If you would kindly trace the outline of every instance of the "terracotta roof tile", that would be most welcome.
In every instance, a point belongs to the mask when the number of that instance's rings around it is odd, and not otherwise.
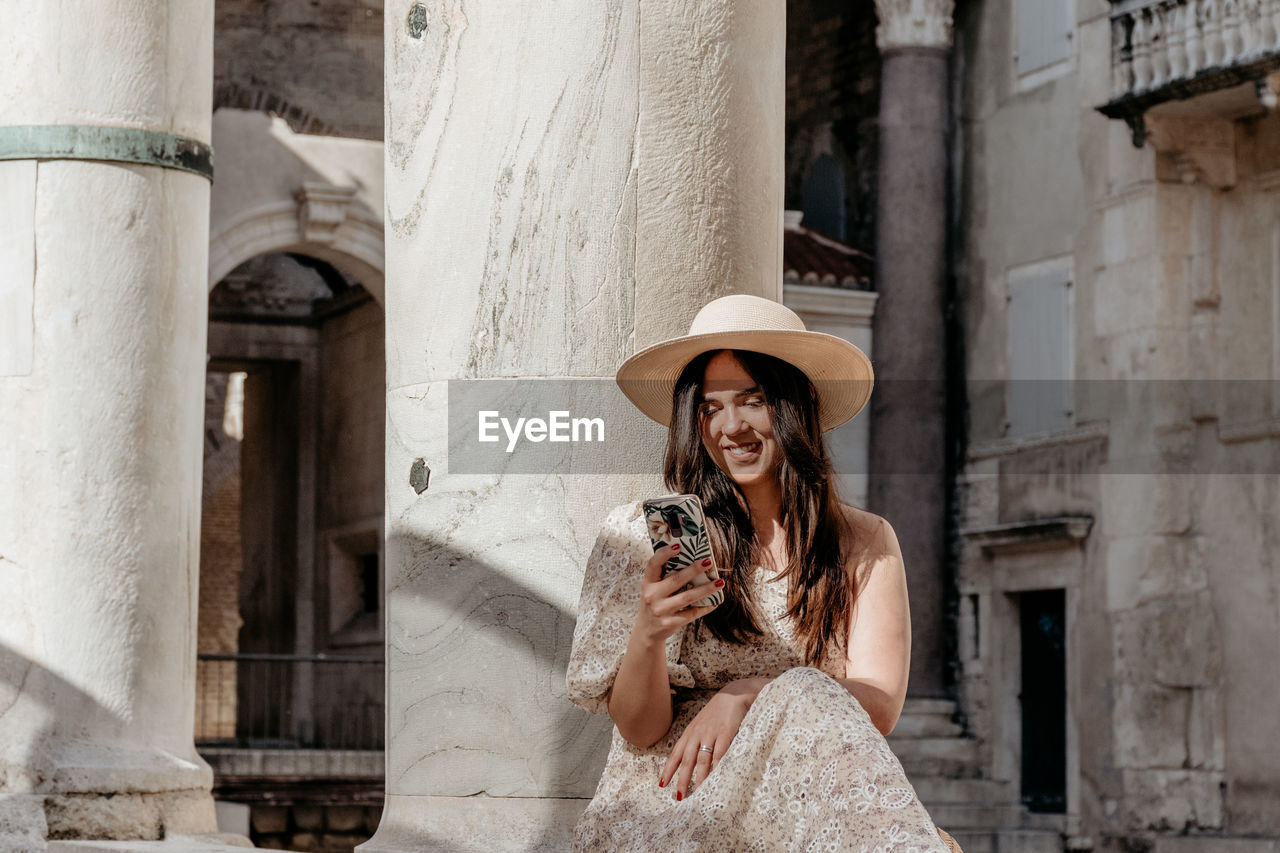
[[[866,290],[873,290],[874,259],[871,255],[807,228],[797,222],[793,212],[788,211],[784,233],[784,283]]]

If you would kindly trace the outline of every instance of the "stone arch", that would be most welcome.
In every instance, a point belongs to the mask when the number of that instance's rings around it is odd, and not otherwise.
[[[245,212],[233,218],[217,233],[211,235],[210,246],[208,291],[212,290],[223,278],[243,262],[259,255],[275,252],[291,252],[308,255],[330,263],[357,279],[380,305],[384,307],[385,291],[384,235],[381,222],[357,205],[344,205],[339,223],[332,227],[333,213],[328,217],[315,210],[317,198],[326,191],[330,197],[341,197],[345,192],[340,188],[310,185],[299,192],[299,201],[271,203]]]

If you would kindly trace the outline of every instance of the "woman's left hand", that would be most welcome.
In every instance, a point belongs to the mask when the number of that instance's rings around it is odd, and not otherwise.
[[[676,780],[675,796],[678,801],[688,795],[691,780],[695,786],[704,781],[726,752],[756,696],[767,679],[742,679],[728,684],[713,696],[684,729],[660,775],[659,786],[664,787]]]

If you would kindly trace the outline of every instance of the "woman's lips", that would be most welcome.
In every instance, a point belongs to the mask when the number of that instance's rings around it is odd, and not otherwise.
[[[752,461],[759,456],[761,446],[761,442],[752,442],[737,445],[727,446],[724,449],[727,457],[736,461]]]

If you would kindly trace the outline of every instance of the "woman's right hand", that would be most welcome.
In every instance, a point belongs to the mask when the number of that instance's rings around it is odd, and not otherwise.
[[[663,567],[679,550],[674,546],[665,546],[650,556],[641,580],[641,602],[627,647],[608,695],[609,712],[623,738],[637,747],[647,749],[664,736],[674,719],[665,641],[683,626],[710,612],[715,606],[696,607],[690,606],[724,585],[723,580],[682,591],[683,587],[708,568],[710,561],[696,563],[666,577],[662,577]]]
[[[694,603],[708,596],[714,590],[723,588],[725,581],[721,579],[699,585],[687,590],[682,589],[711,567],[710,558],[692,564],[664,578],[663,567],[680,549],[680,544],[676,543],[657,550],[647,562],[641,585],[641,604],[632,635],[654,645],[661,644],[682,627],[712,611],[716,605],[693,607]]]

